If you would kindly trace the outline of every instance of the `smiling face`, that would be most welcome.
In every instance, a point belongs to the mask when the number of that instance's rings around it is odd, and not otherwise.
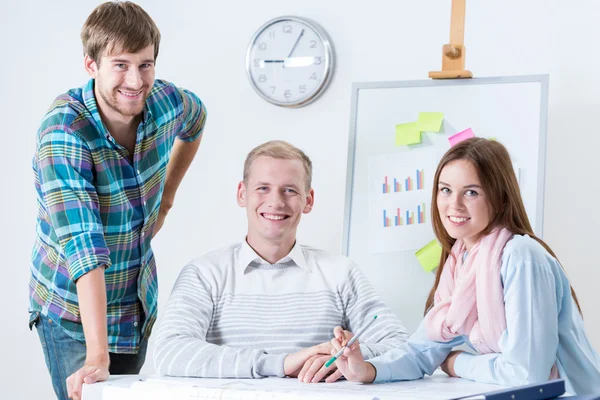
[[[238,186],[237,200],[239,205],[246,208],[248,220],[248,233],[247,240],[251,247],[257,249],[266,247],[281,246],[289,252],[296,239],[296,231],[302,215],[311,212],[314,200],[314,191],[306,188],[306,173],[301,161],[296,159],[281,159],[264,156],[260,156],[252,162],[246,182],[240,182]]]
[[[438,184],[437,199],[437,206],[442,223],[448,234],[455,239],[463,239],[468,250],[475,244],[491,221],[492,207],[482,187],[477,171],[471,162],[462,159],[449,162],[441,171]]]
[[[155,49],[153,45],[149,45],[137,53],[124,53],[104,55],[96,62],[86,55],[85,62],[86,69],[91,77],[95,79],[95,85],[94,92],[98,106],[104,117],[111,121],[132,118],[142,113],[146,99],[149,95],[154,83],[155,75],[154,61]]]

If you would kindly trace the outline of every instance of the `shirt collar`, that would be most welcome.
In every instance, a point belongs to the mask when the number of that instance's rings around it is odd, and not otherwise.
[[[241,245],[240,251],[238,256],[239,264],[239,270],[245,275],[248,271],[251,263],[254,262],[261,264],[267,264],[272,265],[260,257],[248,243],[245,239]],[[306,272],[311,272],[311,269],[305,259],[301,246],[296,242],[288,255],[276,263],[285,263],[291,261],[293,261],[295,265],[299,267]]]
[[[111,137],[103,122],[99,113],[94,91],[95,79],[91,78],[88,83],[84,86],[82,95],[83,101],[86,107],[91,114],[98,129],[107,139]],[[152,118],[152,114],[150,109],[148,106],[148,102],[147,99],[144,106],[142,122],[145,124]]]

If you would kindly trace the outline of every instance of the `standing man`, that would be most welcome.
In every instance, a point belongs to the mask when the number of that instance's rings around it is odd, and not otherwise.
[[[151,238],[159,231],[173,202],[177,188],[197,151],[206,118],[205,107],[198,97],[165,81],[155,79],[155,63],[159,51],[160,33],[150,16],[139,6],[130,2],[107,2],[96,8],[88,18],[82,29],[85,68],[92,79],[84,86],[57,97],[42,121],[37,137],[37,147],[33,162],[38,207],[36,240],[32,256],[30,288],[30,328],[36,326],[58,399],[81,398],[81,384],[105,380],[111,374],[137,374],[145,359],[147,342],[157,315],[157,286],[155,261],[151,247]]]

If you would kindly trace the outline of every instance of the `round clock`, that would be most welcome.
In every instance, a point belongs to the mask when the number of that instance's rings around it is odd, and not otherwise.
[[[315,22],[305,18],[285,16],[272,19],[259,28],[250,41],[246,55],[246,68],[248,77],[255,91],[264,99],[276,105],[286,107],[300,107],[313,101],[322,93],[329,83],[334,68],[334,59],[332,45],[325,31]]]

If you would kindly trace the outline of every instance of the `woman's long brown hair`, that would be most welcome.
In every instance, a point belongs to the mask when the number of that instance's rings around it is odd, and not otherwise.
[[[446,259],[451,255],[451,249],[456,240],[449,236],[442,223],[437,204],[439,178],[442,170],[447,164],[457,160],[466,160],[472,163],[476,170],[483,189],[490,203],[493,217],[490,223],[482,233],[487,234],[496,226],[503,226],[513,233],[520,235],[528,235],[542,245],[553,257],[558,258],[548,245],[534,234],[527,216],[509,154],[505,147],[498,142],[480,138],[472,138],[459,143],[451,148],[442,158],[435,173],[432,191],[432,205],[431,212],[434,232],[442,247],[442,253],[434,284],[430,291],[425,307],[425,314],[432,308],[436,289],[437,289]],[[581,309],[575,292],[571,285],[571,294],[581,314]]]

